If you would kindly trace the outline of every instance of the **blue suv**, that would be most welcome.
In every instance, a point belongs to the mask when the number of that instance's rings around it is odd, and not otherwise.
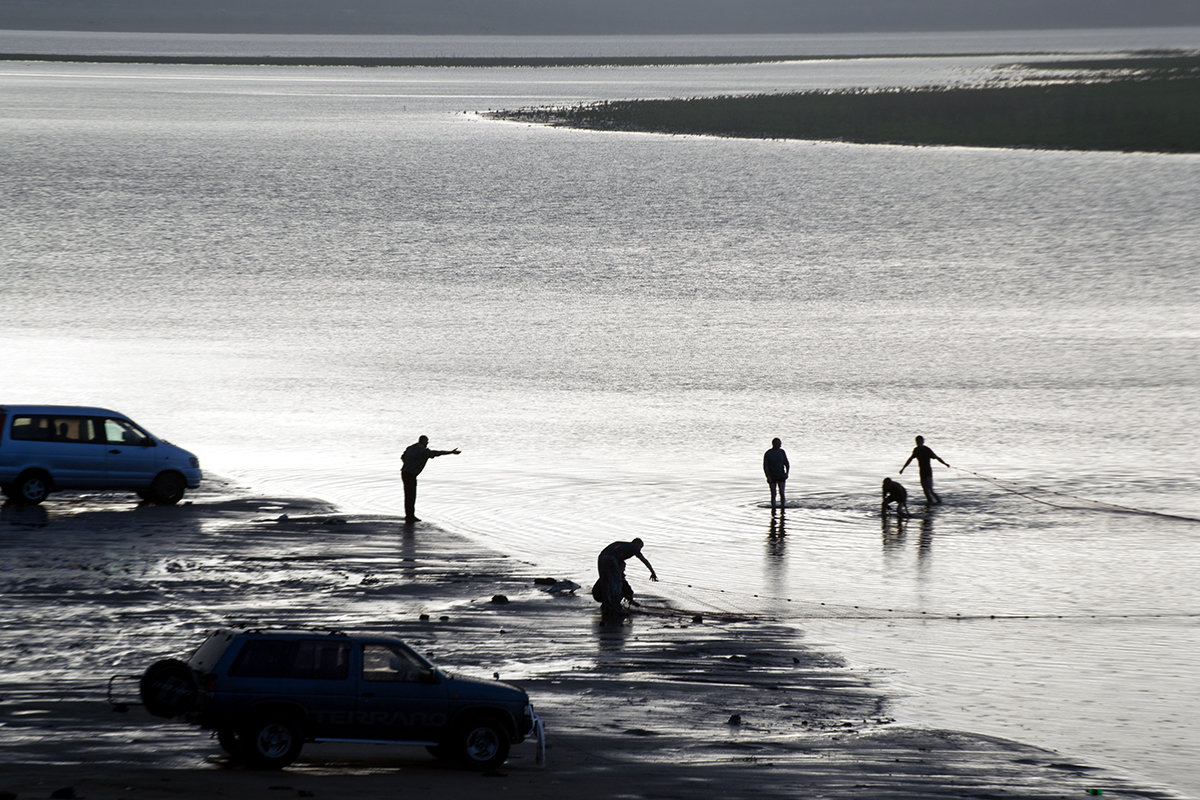
[[[178,719],[215,731],[221,746],[233,757],[259,768],[282,768],[296,760],[305,742],[360,742],[423,745],[437,757],[487,771],[505,762],[511,746],[532,737],[538,744],[537,763],[544,759],[544,729],[525,691],[505,683],[446,674],[394,636],[319,631],[235,628],[214,631],[187,660],[165,659],[152,664],[140,678],[140,698],[149,712],[160,717]]]

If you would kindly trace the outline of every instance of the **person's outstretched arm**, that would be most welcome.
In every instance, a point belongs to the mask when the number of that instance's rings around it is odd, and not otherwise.
[[[636,557],[646,565],[650,572],[650,580],[657,582],[658,580],[655,570],[649,561],[640,553],[635,553]]]
[[[904,469],[910,464],[913,459],[916,453],[910,454],[909,458],[905,461],[904,465],[900,468],[899,473],[903,473]]]

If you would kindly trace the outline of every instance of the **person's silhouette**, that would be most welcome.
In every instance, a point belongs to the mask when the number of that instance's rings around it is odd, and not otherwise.
[[[636,538],[629,542],[621,541],[613,542],[601,551],[597,559],[599,578],[593,589],[593,597],[602,604],[602,613],[606,615],[620,615],[625,613],[622,603],[628,589],[628,598],[632,603],[632,592],[625,579],[625,562],[631,558],[637,558],[649,569],[651,581],[657,581],[658,577],[652,565],[642,553],[644,544],[642,539]]]
[[[778,493],[781,514],[786,507],[785,486],[790,470],[790,465],[786,453],[782,448],[780,439],[775,437],[772,441],[772,447],[763,454],[763,470],[770,489],[771,497],[771,507],[773,514],[776,507],[776,496]]]
[[[881,512],[885,514],[889,511],[889,503],[895,502],[897,513],[903,516],[909,516],[909,511],[907,505],[907,491],[903,485],[886,477],[882,480],[882,505]]]
[[[924,438],[919,435],[915,437],[916,446],[899,471],[901,475],[905,469],[914,459],[918,461],[920,481],[927,503],[937,504],[941,502],[940,497],[934,492],[933,485],[932,460],[936,460],[949,468],[947,463],[937,456],[932,449],[924,444]]]
[[[420,521],[415,514],[415,506],[417,491],[417,477],[430,459],[444,455],[461,453],[458,449],[446,451],[431,450],[427,445],[429,440],[427,436],[421,435],[418,441],[407,448],[401,456],[403,464],[401,475],[405,499],[405,521],[410,523]]]

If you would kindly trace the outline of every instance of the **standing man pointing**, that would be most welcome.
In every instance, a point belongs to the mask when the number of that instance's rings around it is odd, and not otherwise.
[[[401,457],[403,464],[401,476],[404,489],[405,503],[405,522],[410,523],[420,521],[415,514],[415,506],[417,491],[417,477],[430,459],[440,456],[461,453],[458,449],[446,451],[431,450],[427,445],[429,440],[427,436],[421,435],[418,441],[406,448]]]

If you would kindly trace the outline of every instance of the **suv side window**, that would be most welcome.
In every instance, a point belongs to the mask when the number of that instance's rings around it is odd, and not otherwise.
[[[422,673],[429,668],[416,658],[414,654],[406,650],[392,647],[381,643],[365,643],[363,647],[363,680],[368,681],[413,682],[420,681]]]
[[[273,677],[283,677],[288,667],[293,661],[297,643],[293,641],[271,640],[257,640],[252,639],[244,642],[230,669],[230,676],[254,678]]]
[[[253,639],[245,642],[236,657],[230,669],[230,676],[252,678],[279,678],[345,680],[349,674],[349,645],[345,642],[313,640],[290,641],[265,639]]]
[[[346,680],[349,675],[349,656],[350,648],[348,643],[343,642],[312,640],[300,641],[293,668],[288,677],[336,680]]]

